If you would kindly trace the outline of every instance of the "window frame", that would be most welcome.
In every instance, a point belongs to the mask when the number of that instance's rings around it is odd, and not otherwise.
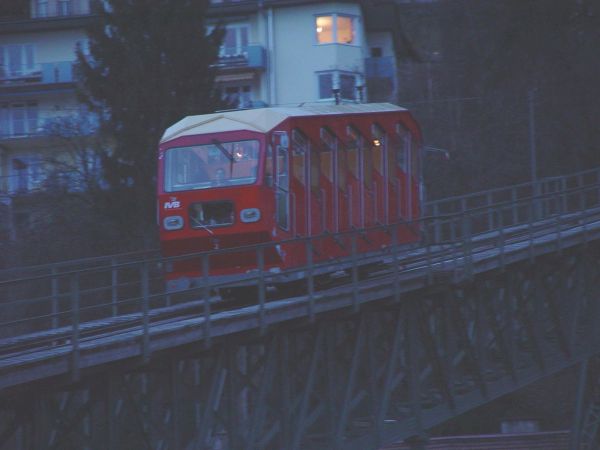
[[[359,16],[354,14],[338,13],[321,13],[317,14],[314,14],[313,27],[314,35],[313,33],[314,45],[320,46],[325,45],[341,45],[359,47],[361,46],[361,36],[359,32],[359,24],[360,26]],[[319,32],[317,32],[317,20],[321,17],[331,17],[332,29],[332,38],[331,42],[319,42]],[[351,25],[353,36],[353,40],[351,43],[339,42],[338,39],[338,17],[349,18],[351,21]]]
[[[357,88],[356,90],[357,83],[362,75],[361,73],[341,70],[325,70],[323,71],[316,71],[315,73],[317,77],[317,97],[318,101],[329,101],[334,99],[333,89],[338,88],[340,89],[340,100],[353,102],[357,101],[358,95]],[[349,98],[342,96],[341,81],[341,76],[350,76],[354,78],[353,88],[353,96]],[[321,97],[321,87],[320,76],[332,75],[332,84],[331,95],[328,97]]]
[[[13,43],[9,44],[4,44],[0,45],[0,62],[2,60],[3,72],[0,72],[0,77],[5,78],[17,78],[29,75],[36,72],[36,45],[32,43]],[[17,61],[13,61],[17,55],[14,51],[18,51],[18,67],[15,69],[14,65]]]
[[[56,8],[57,16],[61,16],[61,17],[73,15],[73,4],[72,0],[57,0],[56,4]]]
[[[10,175],[9,182],[9,188],[11,193],[26,193],[40,187],[47,175],[45,164],[41,155],[31,153],[17,154],[10,158],[10,162],[8,170]],[[24,167],[17,168],[16,160]]]
[[[19,137],[25,137],[37,134],[40,126],[39,104],[35,101],[16,101],[12,102],[4,102],[0,103],[0,125],[6,121],[6,127],[0,127],[8,132],[0,134],[0,137],[10,138]],[[22,132],[16,132],[16,123],[22,127]],[[22,113],[22,117],[16,118],[14,114],[18,112]]]
[[[293,128],[291,140],[292,147],[292,176],[305,190],[307,183],[307,163],[308,155],[310,152],[310,143],[308,138],[299,128]]]
[[[242,84],[234,84],[224,83],[218,86],[220,90],[221,98],[229,102],[236,108],[242,109],[251,107],[253,102],[253,87],[250,83]],[[227,93],[228,90],[232,92]]]
[[[288,133],[284,131],[274,131],[271,139],[273,146],[274,173],[275,213],[275,219],[279,228],[287,232],[292,232],[292,227],[294,227],[296,218],[291,216],[290,193],[291,195],[290,164],[290,145]]]
[[[229,58],[239,56],[247,56],[247,50],[250,40],[250,24],[240,23],[238,24],[225,24],[225,33],[222,44],[219,48],[219,58]],[[226,35],[228,31],[234,32],[235,43],[234,52],[230,53],[226,50],[233,47],[226,47],[225,43],[226,41]],[[243,43],[242,34],[242,29],[246,29],[246,44]]]

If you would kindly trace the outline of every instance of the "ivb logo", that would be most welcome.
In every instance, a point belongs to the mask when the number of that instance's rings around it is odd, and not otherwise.
[[[176,199],[178,198],[174,197],[172,197],[171,196],[170,201],[164,203],[164,209],[177,209],[181,208],[181,202]]]

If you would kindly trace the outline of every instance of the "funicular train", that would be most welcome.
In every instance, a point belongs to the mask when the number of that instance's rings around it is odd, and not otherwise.
[[[420,216],[421,185],[420,181],[421,137],[418,124],[407,110],[391,104],[311,104],[295,107],[278,107],[234,111],[186,117],[166,130],[160,142],[158,158],[158,214],[162,254],[166,257],[204,252],[263,243],[274,243],[265,250],[261,267],[270,273],[292,274],[278,279],[282,283],[303,277],[303,271],[288,271],[313,262],[348,259],[350,251],[348,242],[336,237],[336,233],[352,230],[362,230],[355,249],[361,256],[376,252],[389,245],[393,239],[389,232],[382,232],[381,225],[410,222]],[[230,280],[239,288],[245,285],[239,278],[258,269],[256,252],[241,251],[227,254],[211,254],[207,270],[212,280]],[[198,285],[203,273],[202,265],[198,257],[176,259],[166,273],[168,290],[175,291]],[[397,228],[396,242],[410,243],[419,240],[418,227],[408,225]],[[293,238],[323,236],[314,241],[314,254],[307,255],[307,247]]]

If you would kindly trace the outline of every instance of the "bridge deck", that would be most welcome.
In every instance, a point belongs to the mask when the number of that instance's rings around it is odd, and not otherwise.
[[[592,209],[583,214],[571,214],[561,220],[558,229],[555,221],[544,220],[532,227],[515,227],[504,231],[503,246],[498,247],[498,233],[486,233],[472,238],[473,247],[468,254],[451,246],[438,246],[429,249],[421,248],[398,257],[397,276],[393,265],[356,285],[351,283],[315,293],[312,298],[308,295],[268,302],[263,307],[256,305],[212,313],[208,321],[201,314],[204,302],[200,300],[149,311],[147,348],[144,348],[145,328],[140,324],[144,314],[136,313],[82,324],[80,330],[81,336],[76,349],[69,338],[72,329],[68,327],[41,331],[37,333],[0,340],[0,349],[4,346],[10,348],[17,344],[27,344],[30,348],[23,351],[5,353],[0,360],[0,390],[52,376],[69,374],[72,369],[73,355],[77,351],[79,369],[86,369],[120,360],[142,358],[145,352],[153,353],[184,345],[256,329],[264,331],[266,327],[293,320],[304,320],[312,314],[309,305],[314,304],[313,314],[321,314],[356,307],[355,298],[362,305],[415,291],[431,284],[433,278],[441,274],[456,282],[463,278],[580,244],[584,240],[600,239],[600,212]],[[212,297],[212,303],[218,303],[218,299]],[[34,346],[40,342],[46,342],[41,346]]]

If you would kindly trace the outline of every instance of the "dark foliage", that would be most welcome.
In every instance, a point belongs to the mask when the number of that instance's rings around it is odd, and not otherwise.
[[[104,175],[111,188],[117,193],[112,204],[112,215],[118,217],[123,227],[147,235],[149,225],[154,223],[154,210],[156,166],[156,151],[160,137],[166,128],[186,115],[211,112],[220,106],[220,101],[213,87],[215,70],[212,66],[218,55],[218,48],[224,31],[219,26],[207,36],[205,25],[206,0],[109,0],[107,9],[96,3],[96,9],[99,19],[87,30],[90,40],[90,56],[78,50],[78,66],[82,81],[81,90],[82,99],[101,115],[101,131],[112,139],[112,151],[103,157]]]
[[[412,108],[423,125],[427,145],[449,149],[452,157],[446,162],[435,152],[428,152],[426,158],[426,179],[430,196],[437,197],[528,181],[531,177],[529,132],[534,131],[538,178],[582,170],[600,165],[600,130],[595,123],[600,112],[600,62],[596,55],[600,42],[600,7],[598,2],[584,0],[555,2],[540,0],[453,0],[407,6],[403,8],[403,25],[425,62],[401,64],[400,102]],[[535,114],[530,122],[530,106]]]
[[[25,0],[2,0],[0,3],[0,17],[5,19],[10,18],[22,18],[27,17],[29,2]]]

